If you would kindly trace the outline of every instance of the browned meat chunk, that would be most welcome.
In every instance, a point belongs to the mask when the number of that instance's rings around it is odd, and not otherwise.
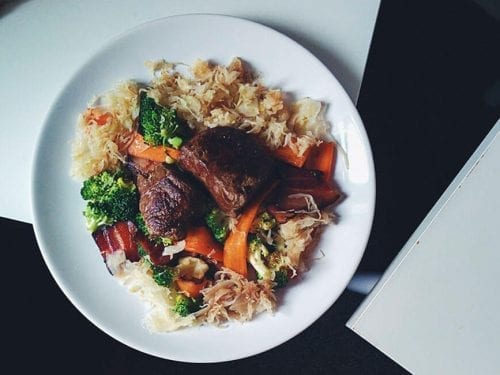
[[[129,166],[136,178],[137,187],[139,192],[139,207],[151,236],[158,237],[166,237],[176,240],[182,240],[186,235],[186,226],[203,215],[205,211],[205,201],[203,192],[196,187],[196,181],[191,181],[190,178],[173,169],[165,167],[162,164],[135,159]]]
[[[255,137],[241,130],[227,127],[216,127],[199,133],[181,148],[181,155],[178,161],[181,167],[190,172],[203,183],[221,209],[226,212],[233,215],[242,209],[245,205],[264,184],[272,172],[274,166],[274,162],[265,149]]]

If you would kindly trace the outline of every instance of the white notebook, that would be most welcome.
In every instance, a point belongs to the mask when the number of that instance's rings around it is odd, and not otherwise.
[[[348,322],[347,326],[409,371],[415,374],[500,374],[500,120],[490,132],[403,248],[376,286]]]

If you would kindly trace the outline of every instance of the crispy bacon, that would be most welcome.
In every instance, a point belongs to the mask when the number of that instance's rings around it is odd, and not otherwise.
[[[139,257],[136,244],[134,239],[136,235],[137,231],[135,224],[130,221],[118,222],[111,226],[105,226],[99,229],[92,234],[95,241],[104,259],[106,259],[106,254],[112,253],[118,250],[122,250],[125,252],[126,258],[132,261],[138,261]]]

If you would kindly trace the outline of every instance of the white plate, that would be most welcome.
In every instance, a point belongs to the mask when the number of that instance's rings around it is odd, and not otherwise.
[[[277,346],[301,332],[322,315],[341,294],[354,272],[363,254],[372,224],[375,195],[374,167],[368,140],[357,111],[339,83],[320,61],[290,38],[257,23],[231,17],[211,15],[185,15],[166,18],[145,24],[113,40],[88,60],[69,82],[52,107],[40,134],[32,172],[32,205],[35,231],[42,254],[53,276],[70,301],[95,325],[116,339],[138,350],[163,358],[189,362],[215,362],[232,360],[253,355]],[[340,219],[338,225],[330,226],[323,235],[316,251],[320,250],[326,255],[314,263],[311,270],[302,276],[300,282],[290,287],[283,295],[275,315],[263,314],[248,324],[231,324],[224,328],[203,326],[165,334],[151,334],[141,325],[145,306],[108,274],[91,236],[86,230],[81,212],[85,206],[79,195],[80,183],[69,178],[71,158],[70,142],[75,132],[75,120],[93,95],[104,92],[121,80],[134,79],[145,82],[151,80],[143,61],[164,58],[171,61],[191,63],[199,57],[226,64],[235,56],[242,57],[259,73],[268,86],[280,88],[298,97],[309,96],[328,104],[326,115],[333,127],[333,133],[347,152],[348,168],[345,158],[339,157],[335,178],[348,197],[337,209]]]

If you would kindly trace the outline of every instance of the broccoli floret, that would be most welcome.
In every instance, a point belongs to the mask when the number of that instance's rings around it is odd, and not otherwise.
[[[207,225],[212,232],[215,239],[219,242],[223,243],[227,236],[229,231],[228,218],[220,209],[216,208],[212,208],[205,217],[205,221]]]
[[[178,294],[175,299],[175,305],[173,311],[182,317],[184,317],[199,310],[201,306],[200,300],[194,299],[186,296],[182,294]]]
[[[91,201],[98,201],[100,197],[101,197],[107,193],[107,191],[111,189],[115,183],[115,174],[108,171],[104,171],[99,174],[91,177],[83,182],[83,185],[80,192],[83,199]]]
[[[266,211],[261,214],[258,219],[257,224],[257,229],[263,230],[264,231],[268,231],[273,229],[276,227],[277,223],[276,219],[270,214]]]
[[[289,279],[287,270],[281,269],[276,271],[275,270],[274,282],[276,283],[276,287],[279,288],[285,287],[287,284]]]
[[[171,286],[175,278],[176,274],[175,269],[171,267],[165,266],[156,266],[152,265],[151,268],[153,272],[153,278],[154,280],[158,285],[167,287]]]
[[[144,218],[140,212],[137,212],[137,213],[135,217],[135,223],[141,233],[142,232],[145,236],[149,237],[149,231],[146,225]]]
[[[153,264],[148,253],[140,243],[138,245],[138,254],[143,260],[150,268],[152,272],[152,278],[157,284],[161,286],[168,287],[172,286],[173,282],[177,276],[177,272],[174,267],[164,266],[158,266]]]
[[[255,270],[257,274],[257,278],[260,280],[272,280],[276,283],[276,287],[279,288],[286,286],[288,279],[288,272],[284,263],[281,251],[270,251],[268,247],[257,235],[252,235],[249,237],[248,250],[248,260]]]
[[[123,172],[119,171],[113,173],[108,171],[104,171],[97,175],[90,178],[84,182],[81,191],[81,195],[83,199],[88,201],[84,214],[87,219],[87,225],[90,231],[95,231],[97,227],[104,224],[111,225],[119,221],[134,220],[138,210],[138,198],[136,186],[133,182],[127,180]]]
[[[140,95],[139,124],[139,131],[143,136],[145,143],[156,146],[160,145],[178,148],[182,145],[183,139],[179,136],[183,129],[181,129],[184,125],[178,117],[174,109],[164,107],[156,103],[154,99],[147,96],[147,93],[143,91]]]
[[[251,236],[250,238],[248,250],[248,260],[255,270],[257,274],[260,279],[272,279],[272,270],[266,264],[265,260],[269,255],[269,251],[262,241],[256,236]]]
[[[93,233],[99,226],[104,225],[113,225],[113,220],[109,217],[105,208],[103,208],[101,204],[94,202],[88,202],[88,203],[83,213],[86,219],[87,223],[87,229]]]

